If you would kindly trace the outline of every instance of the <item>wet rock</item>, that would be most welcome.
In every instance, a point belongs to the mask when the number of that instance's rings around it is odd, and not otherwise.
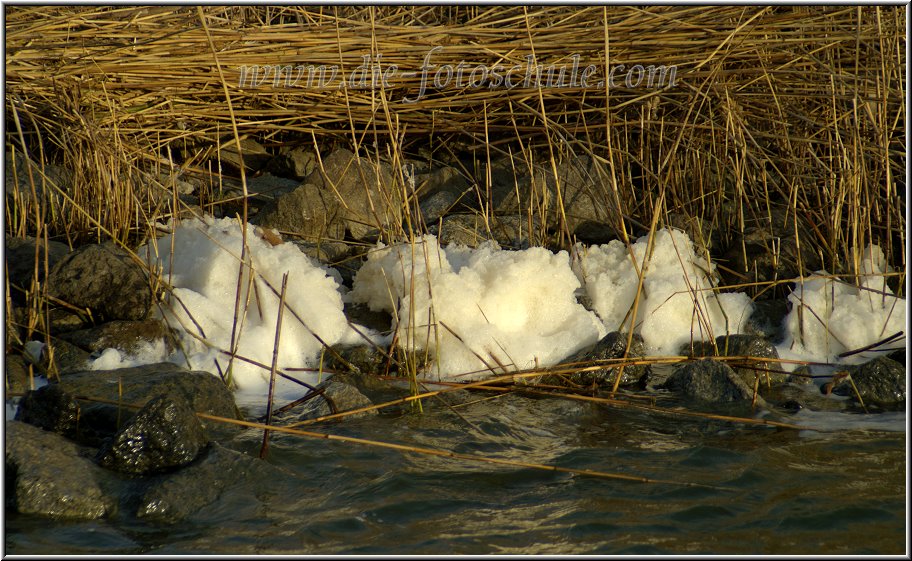
[[[338,148],[322,161],[322,166],[307,177],[306,182],[314,185],[327,197],[336,197],[347,230],[353,238],[364,241],[375,241],[381,229],[398,228],[402,218],[402,204],[400,192],[396,187],[391,167],[385,163],[378,164],[370,159],[357,157],[350,151]]]
[[[52,343],[43,350],[41,362],[39,364],[40,372],[50,376],[63,375],[82,370],[86,368],[91,355],[86,351],[62,339],[57,338],[53,338]]]
[[[333,372],[349,372],[357,374],[369,374],[375,376],[384,374],[386,370],[389,359],[386,354],[373,346],[363,345],[359,346],[332,346],[333,353],[327,352],[325,356],[325,366]],[[367,311],[364,313],[371,313],[377,315],[385,315],[389,318],[388,314]],[[385,326],[389,327],[388,320]]]
[[[331,190],[327,190],[310,183],[306,183],[287,194],[281,196],[273,202],[265,204],[250,222],[266,228],[273,228],[300,237],[305,241],[342,240],[345,234],[345,224],[342,218],[342,209]]]
[[[141,346],[164,338],[169,353],[174,349],[167,329],[161,320],[155,319],[139,321],[115,320],[96,327],[68,332],[60,335],[61,339],[88,351],[93,352],[102,351],[109,348],[113,348],[128,354],[137,352]]]
[[[13,354],[5,354],[5,386],[7,393],[23,393],[29,390],[30,381],[29,378],[28,366],[26,362],[21,356]]]
[[[49,294],[75,306],[89,308],[97,320],[138,320],[145,319],[152,305],[152,296],[145,272],[138,264],[134,263],[125,251],[111,243],[85,245],[61,259],[50,273],[47,282]]]
[[[583,349],[562,362],[567,363],[573,363],[599,361],[623,358],[627,344],[627,333],[611,332],[591,347]],[[619,367],[606,367],[595,370],[575,373],[571,375],[571,381],[582,386],[589,386],[593,385],[613,387]],[[620,383],[621,387],[640,385],[644,382],[644,378],[649,375],[650,369],[648,365],[625,366]],[[645,345],[642,336],[638,334],[634,334],[631,341],[631,345],[627,358],[645,357],[646,353]]]
[[[137,475],[166,471],[188,464],[194,460],[209,441],[200,421],[186,400],[178,394],[167,394],[152,399],[117,432],[99,451],[97,458],[99,465],[120,472]]]
[[[6,422],[5,488],[7,507],[22,513],[54,517],[81,519],[99,519],[114,512],[116,501],[104,493],[98,482],[106,477],[103,470],[95,465],[86,457],[87,451],[58,435],[24,423]]]
[[[28,391],[20,402],[14,419],[67,437],[77,441],[89,444],[99,444],[104,435],[99,435],[87,422],[79,423],[82,419],[80,404],[71,393],[64,390],[59,384],[51,383],[35,390]]]
[[[787,209],[775,208],[768,214],[745,218],[744,230],[734,232],[731,246],[723,256],[729,268],[746,275],[751,282],[763,282],[782,279],[791,279],[799,276],[799,259],[805,273],[820,269],[822,265],[820,258],[815,250],[814,239],[808,226],[802,218],[797,218],[797,235],[795,214]]]
[[[278,417],[282,424],[312,419],[371,406],[373,402],[369,399],[344,375],[335,375],[315,387],[321,394],[309,400],[302,406]],[[346,416],[345,419],[357,418],[376,414],[375,410]]]
[[[903,365],[886,357],[880,357],[871,361],[848,369],[851,379],[844,378],[836,383],[832,388],[832,392],[838,395],[847,396],[857,402],[858,396],[852,386],[853,381],[864,403],[886,407],[893,407],[904,404],[906,399],[906,370]]]
[[[261,480],[272,481],[285,475],[283,471],[267,463],[241,453],[233,451],[213,442],[207,447],[196,461],[174,473],[163,476],[151,483],[139,501],[137,516],[144,519],[164,523],[174,523],[183,520],[216,500],[222,493],[235,487],[243,487],[253,480]]]
[[[754,310],[749,319],[746,328],[746,332],[764,337],[771,341],[780,341],[784,333],[784,321],[789,311],[788,299],[776,298],[775,299],[757,300],[754,301]]]
[[[752,388],[726,364],[710,359],[688,362],[678,366],[664,384],[664,388],[679,393],[688,398],[704,402],[719,403],[750,401],[754,397]],[[758,403],[763,403],[763,399],[758,396]]]
[[[153,398],[163,395],[172,394],[183,396],[194,411],[236,419],[238,415],[232,393],[219,378],[207,372],[186,370],[168,362],[149,365],[101,371],[83,371],[64,376],[60,384],[64,390],[73,395],[99,398],[110,401],[141,406]],[[80,422],[101,434],[110,435],[134,414],[136,409],[101,403],[83,402]],[[207,430],[219,425],[212,422],[202,421]]]
[[[37,271],[37,280],[42,283],[45,279],[45,271],[51,269],[70,252],[69,247],[65,244],[54,241],[45,242],[31,237],[19,238],[11,236],[7,234],[5,238],[5,259],[7,278],[10,284],[10,295],[16,305],[25,305],[24,291],[29,289]]]
[[[225,140],[222,144],[218,156],[220,163],[230,165],[234,170],[239,170],[241,166],[240,162],[242,156],[244,168],[248,174],[260,170],[272,159],[272,155],[268,153],[264,147],[256,141],[252,139],[242,139],[240,143],[241,148],[239,151],[233,137]]]
[[[718,356],[766,358],[777,359],[769,362],[761,362],[747,361],[742,364],[728,363],[747,385],[753,388],[758,373],[761,377],[759,389],[762,393],[770,384],[778,384],[785,383],[788,377],[777,362],[779,358],[778,352],[774,345],[764,337],[753,335],[738,334],[716,337],[715,346],[710,342],[704,341],[696,341],[682,347],[682,353],[697,357],[712,356]]]
[[[279,149],[279,154],[272,158],[266,167],[266,169],[279,176],[302,180],[315,170],[317,166],[317,159],[313,150],[302,146],[297,146],[291,147],[285,146]]]

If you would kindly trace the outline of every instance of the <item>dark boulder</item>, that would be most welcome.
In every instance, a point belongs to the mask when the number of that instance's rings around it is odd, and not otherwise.
[[[30,382],[28,369],[28,365],[20,355],[8,354],[5,357],[5,385],[7,392],[12,393],[23,393],[28,391]]]
[[[663,387],[684,396],[701,402],[720,403],[751,401],[754,397],[753,389],[726,364],[710,359],[705,359],[696,361],[690,361],[676,367],[673,373],[666,381]],[[763,399],[757,396],[758,403],[763,404]]]
[[[223,493],[237,487],[244,488],[259,481],[274,482],[278,477],[288,476],[284,471],[266,462],[226,448],[214,442],[205,449],[197,460],[176,472],[159,477],[152,481],[141,496],[136,514],[139,518],[162,523],[178,523],[218,499]]]
[[[341,210],[341,215],[346,228],[353,238],[364,241],[375,241],[381,230],[400,227],[402,216],[402,207],[401,192],[396,186],[392,169],[389,164],[359,157],[346,149],[337,149],[322,161],[322,165],[307,177],[305,182],[317,187],[319,193],[328,198],[335,197],[335,201]]]
[[[45,271],[51,269],[70,252],[69,247],[61,242],[51,241],[45,244],[44,240],[37,240],[31,237],[19,238],[11,236],[7,234],[5,238],[5,260],[7,276],[11,287],[10,296],[15,304],[21,305],[25,303],[25,291],[30,289],[31,282],[37,272],[37,280],[42,283],[45,279]]]
[[[321,240],[343,240],[345,232],[342,209],[332,191],[309,183],[304,183],[289,193],[280,196],[275,200],[265,204],[256,215],[251,219],[251,223],[267,228],[272,228],[295,235],[306,241],[315,242]]]
[[[89,445],[98,445],[106,435],[106,431],[98,432],[91,422],[83,414],[81,405],[73,395],[62,388],[60,384],[52,383],[34,390],[27,392],[20,402],[15,419]]]
[[[165,340],[169,354],[173,349],[173,345],[167,329],[161,320],[154,319],[138,321],[115,320],[95,327],[73,331],[61,334],[60,338],[80,348],[90,352],[96,352],[111,348],[127,354],[134,353],[144,344],[151,343],[157,340]]]
[[[847,396],[857,402],[859,394],[864,403],[884,407],[893,408],[904,405],[906,400],[906,368],[901,364],[886,357],[880,357],[871,361],[848,369],[851,380],[844,378],[838,381],[832,388],[832,392],[838,395]],[[852,381],[858,391],[857,395],[852,385]]]
[[[702,341],[695,341],[682,348],[682,353],[697,357],[725,356],[730,357],[748,357],[758,359],[768,358],[776,360],[768,361],[747,360],[737,363],[727,362],[749,387],[754,387],[758,376],[760,377],[760,388],[761,392],[773,385],[787,382],[788,376],[780,367],[778,362],[779,356],[776,347],[763,336],[738,334],[717,337],[714,346],[712,342]]]
[[[562,362],[567,363],[576,363],[602,361],[624,358],[627,345],[627,333],[611,332],[593,346],[581,350]],[[619,370],[617,366],[606,365],[602,368],[575,373],[571,375],[571,381],[577,384],[585,386],[597,385],[603,387],[613,387],[615,379]],[[624,368],[619,386],[623,387],[641,385],[650,372],[650,367],[646,365],[629,365]],[[646,356],[645,344],[641,335],[635,333],[631,340],[631,346],[627,354],[627,359],[640,358]]]
[[[73,519],[97,519],[107,516],[115,510],[116,500],[106,494],[98,482],[105,478],[104,471],[86,457],[89,452],[59,435],[22,422],[6,422],[5,481],[6,507],[22,513]]]
[[[111,243],[86,245],[70,253],[58,262],[47,278],[48,294],[77,307],[89,308],[96,319],[107,321],[118,319],[133,320],[145,319],[152,305],[152,295],[146,273],[143,268],[132,260],[125,250]]]
[[[102,399],[106,401],[77,400],[78,412],[78,431],[74,420],[70,417],[40,421],[43,426],[53,426],[62,433],[88,445],[99,446],[103,439],[112,435],[137,412],[131,405],[142,406],[155,397],[168,394],[182,396],[194,411],[230,418],[238,418],[238,412],[231,392],[220,379],[207,372],[188,371],[170,363],[148,365],[103,371],[81,371],[64,376],[59,384],[52,383],[41,393],[32,393],[32,402],[24,399],[20,404],[19,416],[23,419],[45,419],[45,412],[78,397]],[[204,426],[211,428],[224,426],[215,422],[205,421]]]
[[[745,276],[752,282],[763,282],[796,278],[802,272],[815,271],[822,267],[821,259],[815,250],[814,238],[806,221],[788,208],[773,208],[770,212],[745,218],[743,229],[735,231],[730,247],[722,258],[728,262],[728,267]]]
[[[99,465],[117,471],[135,475],[139,475],[166,471],[189,464],[197,457],[209,441],[199,419],[184,398],[175,394],[153,398],[117,432],[99,451],[97,458]]]

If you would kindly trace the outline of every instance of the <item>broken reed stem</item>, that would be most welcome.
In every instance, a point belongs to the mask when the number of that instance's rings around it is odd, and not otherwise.
[[[266,425],[270,425],[272,421],[272,413],[277,365],[279,352],[281,332],[288,276],[288,271],[283,274],[277,314],[273,353],[270,371],[270,377],[267,402]],[[263,436],[263,440],[259,455],[261,459],[266,457],[268,449],[269,430],[264,430]]]

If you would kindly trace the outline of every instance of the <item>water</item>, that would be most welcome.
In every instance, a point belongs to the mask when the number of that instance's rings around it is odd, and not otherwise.
[[[249,481],[224,492],[217,501],[187,520],[175,525],[154,525],[121,513],[108,521],[60,522],[14,514],[6,515],[6,553],[56,554],[208,554],[902,554],[906,552],[906,449],[905,412],[864,416],[845,413],[800,413],[794,420],[828,429],[823,432],[754,427],[625,410],[586,403],[505,395],[450,410],[434,399],[425,401],[425,413],[394,418],[373,416],[318,429],[325,432],[499,458],[724,487],[728,490],[659,483],[639,483],[434,457],[360,445],[276,434],[267,460],[276,467],[273,478]],[[255,455],[262,434],[249,430],[225,445]]]

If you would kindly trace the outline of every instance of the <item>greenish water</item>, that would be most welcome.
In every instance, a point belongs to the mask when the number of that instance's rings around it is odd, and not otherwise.
[[[274,479],[252,481],[224,492],[216,502],[178,525],[153,525],[122,514],[109,521],[66,523],[8,513],[5,522],[6,553],[52,554],[206,554],[896,554],[906,553],[906,451],[905,412],[866,416],[843,413],[802,413],[796,420],[828,429],[822,432],[762,428],[611,409],[590,404],[510,395],[457,408],[462,418],[432,399],[425,403],[425,414],[354,419],[321,431],[492,457],[727,487],[727,491],[667,484],[648,484],[452,460],[344,443],[282,435],[274,437],[268,461],[279,468]],[[250,430],[225,445],[254,455],[258,450],[261,434]]]

